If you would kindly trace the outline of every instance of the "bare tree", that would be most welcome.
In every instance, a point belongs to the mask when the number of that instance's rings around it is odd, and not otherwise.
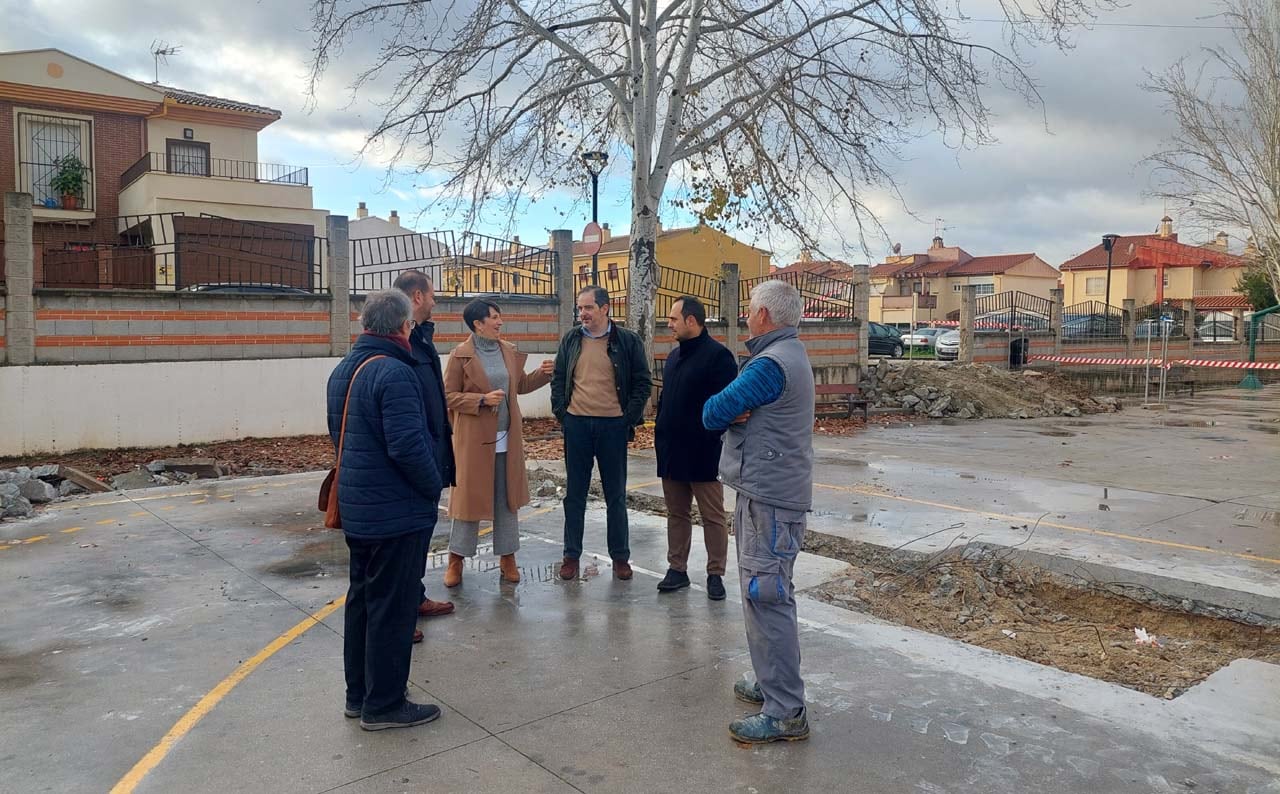
[[[1257,250],[1255,265],[1264,270],[1275,292],[1280,293],[1280,8],[1274,0],[1227,0],[1223,23],[1234,28],[1236,48],[1206,47],[1204,60],[1192,66],[1186,58],[1152,79],[1148,87],[1163,96],[1180,129],[1163,150],[1148,159],[1155,167],[1158,195],[1184,208],[1188,215],[1210,228],[1245,229],[1254,239]]]
[[[1065,45],[1064,31],[1115,0],[990,0],[1005,25],[1000,48],[966,41],[952,0],[467,0],[463,2],[314,0],[315,57],[311,90],[334,55],[356,34],[381,37],[380,54],[354,79],[354,91],[386,85],[385,116],[369,136],[370,143],[391,141],[396,160],[410,159],[421,172],[445,173],[438,195],[470,220],[487,204],[510,212],[560,186],[582,184],[581,151],[601,148],[631,165],[630,289],[627,321],[651,347],[657,269],[654,252],[658,211],[664,200],[713,224],[786,232],[807,248],[817,248],[819,230],[836,231],[845,247],[866,247],[866,234],[883,232],[863,197],[869,184],[895,189],[888,166],[905,142],[939,132],[953,146],[991,142],[986,90],[995,82],[1038,102],[1036,89],[1017,55],[1017,45],[1035,39]]]

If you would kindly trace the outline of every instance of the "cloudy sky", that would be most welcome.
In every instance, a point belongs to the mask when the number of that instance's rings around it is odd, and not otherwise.
[[[1230,44],[1230,32],[1220,29],[1211,0],[1132,0],[1126,8],[1106,14],[1094,28],[1074,31],[1075,47],[1063,53],[1048,47],[1022,52],[1043,96],[1044,107],[1028,107],[1010,94],[991,93],[998,144],[975,151],[951,151],[934,139],[911,146],[894,169],[908,208],[882,196],[874,200],[890,239],[873,242],[867,260],[878,261],[896,241],[908,252],[926,249],[937,223],[947,243],[961,246],[974,255],[1034,251],[1054,266],[1095,244],[1103,232],[1129,234],[1153,231],[1165,209],[1160,201],[1145,196],[1150,177],[1139,162],[1173,131],[1157,99],[1141,88],[1145,76],[1209,45]],[[160,71],[160,82],[279,108],[284,116],[260,135],[260,159],[310,167],[317,207],[352,215],[357,201],[365,200],[375,215],[397,209],[422,230],[451,227],[449,218],[415,215],[422,203],[409,176],[389,178],[379,153],[356,158],[366,131],[380,116],[375,108],[351,98],[346,86],[377,45],[360,39],[328,71],[315,107],[308,110],[305,92],[312,42],[308,0],[0,0],[0,50],[56,47],[136,79],[154,80],[151,44],[159,39],[182,48]],[[530,243],[546,239],[548,228],[580,228],[590,215],[580,196],[563,194],[518,219],[514,232]],[[602,186],[601,218],[624,232],[628,223],[625,168]],[[974,21],[965,30],[976,39],[999,39],[1000,24]],[[779,261],[791,262],[797,252],[784,241],[772,240]],[[1209,235],[1183,227],[1175,214],[1175,228],[1198,241]],[[664,224],[674,227],[689,219],[664,211]],[[973,17],[983,17],[978,0],[965,6]]]

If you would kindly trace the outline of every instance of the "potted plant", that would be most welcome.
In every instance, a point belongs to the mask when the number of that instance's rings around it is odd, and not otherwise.
[[[82,199],[85,185],[87,168],[81,160],[74,155],[68,155],[57,159],[54,163],[56,170],[50,182],[51,189],[61,197],[61,205],[63,209],[72,210],[79,208],[79,204]]]

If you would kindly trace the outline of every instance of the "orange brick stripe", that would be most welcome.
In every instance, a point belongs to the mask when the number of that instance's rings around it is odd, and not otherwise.
[[[525,314],[503,313],[502,317],[504,321],[511,322],[556,322],[559,318],[554,314]],[[432,318],[432,322],[462,322],[462,314],[435,314]],[[350,312],[351,321],[358,321],[360,317],[359,312]]]
[[[559,341],[560,336],[556,334],[545,334],[525,333],[523,334],[503,334],[502,339],[509,342],[526,341]],[[472,334],[438,334],[433,338],[437,343],[442,342],[459,343],[469,338]],[[361,334],[352,334],[350,338],[353,343],[358,339]]]
[[[145,346],[196,346],[315,344],[329,345],[330,340],[328,334],[284,334],[279,335],[129,335],[87,336],[41,336],[36,339],[36,347],[122,347]]]
[[[326,321],[330,318],[328,312],[287,312],[265,311],[258,312],[176,311],[84,310],[41,310],[36,312],[36,320],[153,320],[196,321],[251,320],[286,321]]]

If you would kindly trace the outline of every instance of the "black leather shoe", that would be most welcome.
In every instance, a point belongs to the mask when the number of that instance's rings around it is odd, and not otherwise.
[[[690,586],[690,581],[687,573],[668,568],[665,578],[657,585],[658,592],[672,592]]]
[[[718,601],[726,599],[726,592],[721,575],[709,575],[707,579],[707,592],[709,599]]]
[[[418,704],[405,700],[399,707],[380,715],[373,715],[361,718],[360,727],[367,731],[372,731],[415,726],[430,722],[438,718],[441,712],[438,706],[427,704]]]

